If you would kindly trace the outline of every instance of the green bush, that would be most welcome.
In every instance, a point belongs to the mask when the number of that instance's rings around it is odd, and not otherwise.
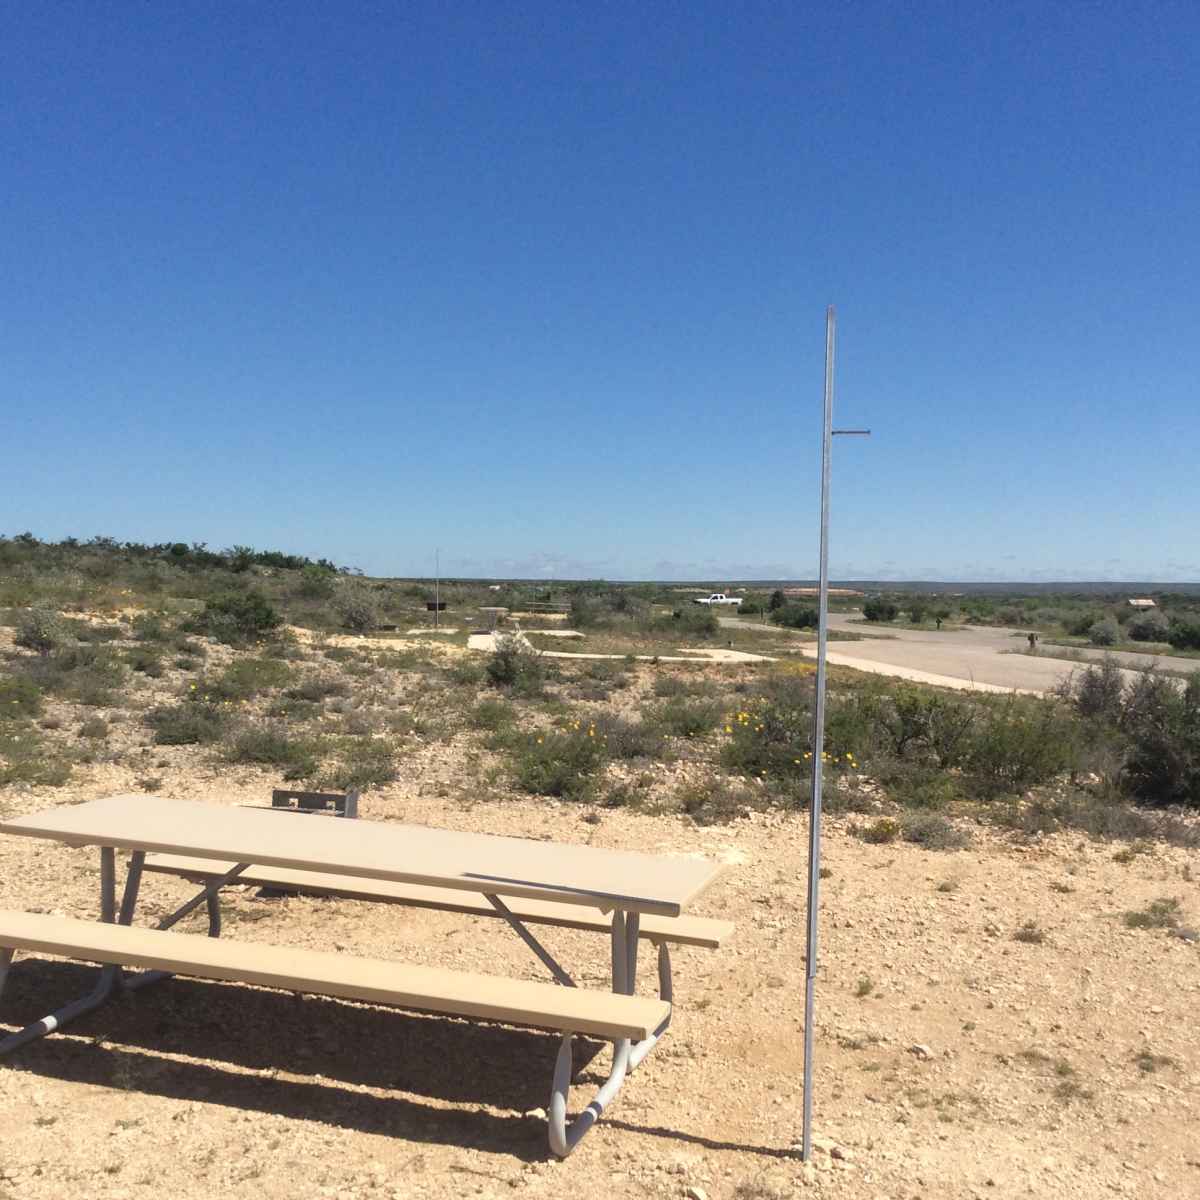
[[[1121,633],[1120,627],[1114,618],[1106,617],[1094,623],[1088,631],[1088,637],[1092,644],[1098,646],[1112,646],[1120,639]]]
[[[380,608],[378,596],[364,583],[354,580],[344,580],[339,585],[333,601],[333,607],[343,627],[355,632],[364,633],[377,627],[380,622]]]
[[[907,607],[909,619],[913,624],[920,624],[925,620],[929,612],[929,604],[923,599],[916,598],[909,601]]]
[[[102,740],[108,737],[109,726],[102,718],[94,717],[86,720],[82,723],[78,731],[78,735],[83,738],[95,740]]]
[[[962,850],[971,844],[971,837],[944,817],[936,814],[924,814],[919,816],[907,815],[901,823],[901,834],[904,840],[930,850]]]
[[[1170,623],[1164,614],[1156,608],[1136,614],[1130,618],[1126,626],[1127,635],[1134,641],[1160,642],[1167,640],[1170,629]]]
[[[1129,742],[1122,778],[1127,789],[1139,799],[1155,804],[1177,804],[1200,805],[1200,676],[1191,675],[1182,689],[1174,681],[1146,673],[1129,689],[1122,716],[1122,725]]]
[[[61,787],[71,778],[72,764],[70,758],[50,746],[33,728],[14,723],[6,727],[0,727],[0,786],[17,783]]]
[[[720,628],[716,613],[710,607],[699,605],[690,605],[674,612],[670,617],[662,618],[656,623],[657,628],[664,633],[689,639],[707,639],[716,635]]]
[[[319,600],[328,600],[336,594],[338,577],[335,571],[311,562],[301,569],[296,586],[296,595],[304,599]]]
[[[470,723],[474,728],[493,732],[510,728],[516,724],[518,713],[511,704],[499,699],[485,698],[475,706],[470,715]]]
[[[651,720],[629,721],[610,713],[601,713],[591,723],[602,742],[605,752],[609,757],[622,760],[665,757],[669,751],[664,731]]]
[[[677,737],[694,738],[711,732],[718,724],[722,715],[722,704],[716,700],[690,700],[683,697],[676,697],[668,699],[652,708],[646,716],[646,723],[650,730]]]
[[[971,783],[984,797],[1017,792],[1048,781],[1071,766],[1077,745],[1078,729],[1057,702],[1008,697],[997,703],[985,702],[966,754],[966,767]]]
[[[240,658],[228,665],[220,676],[212,679],[201,680],[190,686],[196,693],[215,700],[244,701],[269,690],[282,687],[292,680],[292,672],[287,664],[276,659],[262,658]]]
[[[530,696],[541,694],[544,685],[545,672],[540,655],[519,636],[514,634],[497,635],[494,649],[488,658],[485,669],[489,683],[493,686],[506,688],[523,695]]]
[[[217,704],[200,701],[187,701],[155,708],[149,711],[144,718],[145,722],[154,732],[154,742],[161,745],[211,744],[220,741],[228,727],[227,713]]]
[[[678,791],[677,798],[681,811],[692,819],[697,825],[706,826],[717,824],[726,824],[745,814],[752,805],[753,797],[746,787],[718,777],[686,784]]]
[[[890,622],[895,620],[899,612],[898,606],[894,603],[881,597],[871,597],[864,602],[863,609],[863,614],[866,620],[872,622]]]
[[[809,628],[817,628],[819,621],[819,612],[817,607],[795,603],[788,603],[772,611],[771,620],[775,623],[785,627],[798,629]]]
[[[1177,618],[1171,621],[1167,639],[1174,650],[1200,650],[1200,620],[1186,620]]]
[[[1106,656],[1100,663],[1088,666],[1067,688],[1067,692],[1081,716],[1105,720],[1115,725],[1121,720],[1125,687],[1120,668],[1110,656]]]
[[[394,747],[382,738],[362,737],[342,742],[338,747],[334,762],[326,767],[317,778],[318,786],[343,791],[352,789],[363,790],[394,781],[398,773]]]
[[[590,794],[593,777],[604,761],[605,752],[602,739],[597,736],[594,727],[577,721],[565,731],[551,731],[527,735],[513,746],[511,752],[514,781],[519,788],[527,793],[581,800]]]
[[[812,711],[813,686],[808,679],[784,678],[768,682],[769,693],[749,699],[727,717],[725,729],[729,736],[721,751],[721,764],[734,772],[783,786],[794,785],[809,773],[811,757]]]
[[[21,718],[31,718],[40,714],[42,707],[42,693],[32,679],[19,675],[0,678],[0,722]]]
[[[226,644],[239,645],[258,640],[282,624],[282,618],[263,594],[253,588],[243,592],[236,592],[208,600],[203,611],[192,624],[200,632],[205,632]]]
[[[870,825],[859,827],[856,831],[862,840],[870,844],[888,844],[894,842],[901,836],[901,825],[896,819],[889,817],[881,817]]]
[[[259,764],[281,768],[285,780],[308,779],[316,773],[322,744],[315,738],[295,736],[282,726],[266,723],[262,723],[245,728],[235,736],[225,752],[230,762]]]
[[[34,608],[19,620],[14,640],[16,646],[32,650],[44,656],[68,644],[71,639],[69,626],[60,614],[52,610],[44,608]]]
[[[125,661],[134,672],[144,674],[152,678],[157,678],[163,675],[164,670],[160,651],[156,647],[146,646],[137,646],[125,652]]]
[[[317,703],[332,697],[344,697],[349,691],[349,685],[345,680],[323,674],[309,674],[298,683],[286,688],[283,694],[289,699]],[[279,683],[270,683],[265,686],[279,686]]]

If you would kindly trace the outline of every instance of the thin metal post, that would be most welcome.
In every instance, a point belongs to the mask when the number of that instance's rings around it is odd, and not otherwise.
[[[869,434],[870,430],[852,429],[834,430],[832,424],[835,335],[835,313],[832,305],[827,310],[824,403],[823,409],[820,534],[818,652],[812,745],[812,788],[809,829],[807,936],[805,972],[804,1058],[803,1075],[802,1159],[807,1162],[811,1158],[815,986],[818,963],[819,889],[828,623],[828,555],[832,437],[836,434]]]
[[[833,306],[828,307],[826,321],[826,349],[824,403],[823,407],[818,621],[818,653],[812,748],[812,790],[810,803],[804,1038],[802,1159],[807,1162],[811,1155],[812,1091],[814,995],[817,965],[820,862],[820,826],[822,795],[827,627],[829,494],[830,486],[835,318]]]
[[[440,627],[440,547],[435,550],[435,630]]]

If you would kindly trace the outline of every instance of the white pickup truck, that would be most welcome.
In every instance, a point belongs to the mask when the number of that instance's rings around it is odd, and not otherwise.
[[[739,606],[742,602],[741,598],[728,597],[725,593],[714,593],[707,597],[693,599],[693,603],[708,606]]]

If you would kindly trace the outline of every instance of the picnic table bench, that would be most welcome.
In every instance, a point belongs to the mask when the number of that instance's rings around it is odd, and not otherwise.
[[[0,994],[15,951],[52,954],[102,965],[92,992],[0,1040],[1,1056],[104,1004],[121,990],[137,989],[176,974],[256,985],[552,1030],[561,1034],[548,1114],[550,1149],[565,1158],[669,1026],[673,1002],[669,944],[716,947],[733,931],[729,923],[682,915],[682,909],[716,877],[717,867],[696,858],[674,858],[378,822],[288,820],[264,810],[222,807],[142,796],[117,796],[0,823],[0,831],[100,847],[100,922],[0,909]],[[366,901],[442,909],[506,920],[550,971],[555,982],[530,981],[279,946],[239,944],[220,937],[220,891],[235,882]],[[612,991],[580,988],[527,927],[531,923],[608,932],[611,941]],[[589,1105],[568,1123],[567,1095],[573,1073],[573,1038],[577,1033],[613,1041],[612,1071]],[[132,926],[143,873],[173,874],[202,883],[201,891],[151,929]],[[643,938],[659,946],[659,997],[635,996],[638,941]],[[167,931],[203,904],[209,916],[208,936]],[[116,849],[130,850],[125,888],[116,907]]]

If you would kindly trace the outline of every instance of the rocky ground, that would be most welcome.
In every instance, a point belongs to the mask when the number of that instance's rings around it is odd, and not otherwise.
[[[865,817],[833,814],[827,822],[816,1043],[817,1156],[799,1161],[806,831],[804,815],[754,811],[729,824],[698,827],[676,811],[599,807],[521,796],[509,789],[475,733],[439,734],[406,742],[397,779],[363,797],[363,817],[714,858],[727,868],[696,911],[736,922],[737,934],[720,952],[677,951],[673,1030],[626,1085],[602,1122],[565,1163],[548,1156],[544,1113],[557,1043],[552,1036],[228,985],[176,980],[145,990],[20,1051],[0,1067],[0,1198],[231,1197],[679,1197],[750,1200],[805,1195],[853,1198],[1183,1196],[1200,1194],[1200,1048],[1194,1030],[1200,990],[1200,868],[1194,849],[1058,835],[1030,840],[979,826],[968,850],[935,853],[906,843],[869,845],[853,832]],[[543,969],[500,921],[300,897],[268,901],[249,889],[228,890],[226,935],[539,979]],[[184,683],[167,676],[109,713],[110,737],[64,788],[18,785],[0,789],[0,816],[136,789],[220,803],[264,803],[279,775],[222,761],[201,747],[152,747],[136,712]],[[90,917],[97,913],[97,853],[0,836],[0,905]],[[0,1005],[0,1021],[10,1030],[86,990],[92,968],[20,955]],[[585,985],[607,985],[606,941],[578,931],[545,930],[545,942]],[[171,910],[192,890],[180,881],[148,876],[138,920]],[[1180,902],[1172,927],[1130,928],[1123,918],[1166,899]],[[578,1109],[606,1074],[607,1048],[600,1046],[571,1096]],[[662,795],[699,766],[685,758],[655,766]],[[643,986],[652,986],[652,962],[643,954]],[[644,681],[613,695],[623,705]],[[77,716],[63,709],[62,738]]]
[[[1180,897],[1186,913],[1200,917],[1190,852],[1167,848],[1127,857],[1114,845],[1053,837],[1030,846],[982,835],[970,851],[937,854],[906,845],[871,846],[848,834],[845,817],[829,820],[817,1028],[816,1115],[823,1146],[810,1167],[798,1161],[803,985],[804,819],[760,813],[727,827],[691,828],[677,817],[615,812],[590,825],[577,807],[532,800],[498,803],[453,796],[457,764],[436,747],[409,757],[400,781],[366,800],[364,816],[715,858],[728,869],[698,909],[737,922],[737,937],[717,954],[685,949],[676,955],[678,1009],[672,1032],[626,1086],[603,1122],[566,1163],[547,1157],[543,1114],[556,1044],[550,1037],[225,985],[177,981],[144,992],[18,1053],[0,1073],[0,1197],[80,1196],[413,1197],[552,1195],[771,1197],[813,1193],[847,1197],[1182,1196],[1200,1192],[1199,1054],[1193,1021],[1200,990],[1198,946],[1175,932],[1126,929],[1121,916],[1160,897]],[[249,890],[230,892],[228,935],[537,977],[539,966],[497,921],[317,900],[264,901]],[[94,915],[96,853],[11,837],[0,840],[5,906]],[[23,957],[13,969],[2,1015],[10,1028],[83,990],[88,968]],[[167,780],[162,794],[235,802],[261,799],[273,781],[263,773],[201,767]],[[604,948],[594,936],[553,930],[546,941],[592,985],[605,980]],[[152,877],[144,889],[143,919],[185,897],[188,885]],[[110,766],[71,793],[76,800],[133,786]],[[63,802],[62,793],[38,790],[7,798],[10,813]],[[581,1104],[602,1074],[605,1049],[573,1096]],[[1031,920],[1045,940],[1016,940]]]

